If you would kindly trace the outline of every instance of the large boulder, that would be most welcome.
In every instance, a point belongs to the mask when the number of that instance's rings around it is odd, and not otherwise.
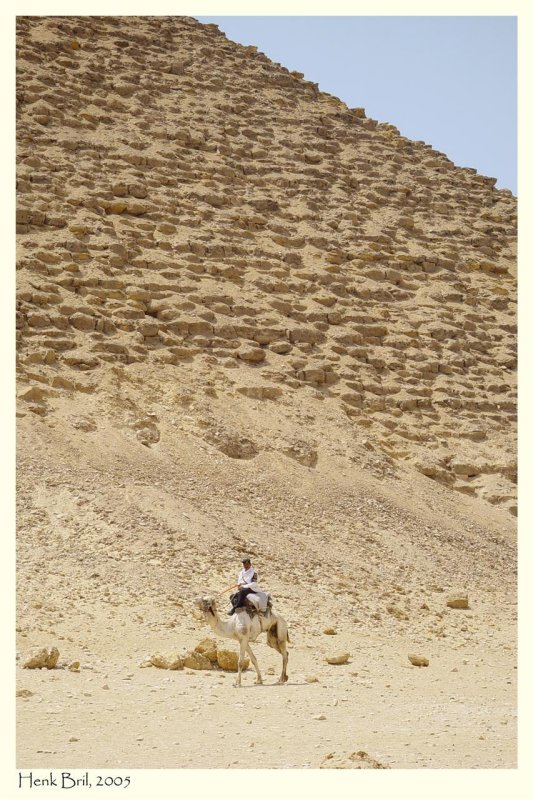
[[[189,669],[198,670],[207,670],[211,669],[212,665],[210,660],[206,656],[201,653],[193,651],[185,656],[183,662],[183,666]]]
[[[52,669],[56,666],[59,656],[59,651],[55,646],[50,648],[42,648],[33,652],[23,665],[23,668],[30,669],[38,669],[43,668]]]
[[[149,660],[152,665],[159,668],[173,670],[182,669],[184,665],[184,660],[183,656],[176,655],[168,656],[164,656],[160,654],[152,655]]]
[[[215,640],[209,637],[204,639],[195,647],[194,652],[200,654],[204,656],[213,664],[217,664],[217,644]]]
[[[219,667],[224,670],[237,672],[238,668],[238,653],[232,650],[222,649],[218,649],[217,654],[217,662]],[[243,669],[247,669],[250,663],[248,658],[244,659]]]

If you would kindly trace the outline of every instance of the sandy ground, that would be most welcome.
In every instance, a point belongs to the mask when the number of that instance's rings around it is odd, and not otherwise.
[[[321,655],[326,650],[325,637],[308,635],[308,643],[296,643],[290,650],[290,683],[281,687],[275,684],[280,660],[261,643],[255,647],[256,654],[267,673],[264,686],[253,686],[253,673],[248,669],[241,690],[234,688],[230,673],[138,669],[143,652],[135,627],[126,624],[117,631],[117,638],[127,641],[139,657],[119,659],[115,649],[104,658],[93,652],[85,654],[79,675],[65,670],[19,671],[17,685],[34,693],[32,697],[19,699],[18,767],[125,768],[315,768],[328,765],[348,769],[351,754],[363,751],[385,768],[512,768],[516,766],[516,676],[512,646],[507,649],[486,643],[453,648],[448,644],[423,648],[431,663],[428,668],[413,667],[405,657],[412,644],[406,637],[389,640],[370,634],[338,634],[339,645],[353,652],[349,664],[334,667],[323,663]],[[185,646],[195,640],[193,633],[178,637]],[[305,677],[317,676],[317,683],[307,684]]]

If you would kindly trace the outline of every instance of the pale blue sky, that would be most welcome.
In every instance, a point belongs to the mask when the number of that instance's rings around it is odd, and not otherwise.
[[[469,17],[311,17],[201,17],[200,21],[217,23],[230,39],[245,44],[254,44],[270,58],[292,70],[300,71],[323,90],[340,97],[351,107],[363,106],[369,117],[393,124],[408,138],[424,141],[446,154],[459,166],[475,168],[482,174],[498,178],[498,188],[510,188],[516,195],[516,17]]]

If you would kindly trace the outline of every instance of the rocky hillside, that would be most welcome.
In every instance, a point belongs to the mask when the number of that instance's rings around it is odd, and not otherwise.
[[[494,189],[495,180],[458,167],[429,145],[404,138],[395,127],[371,119],[256,51],[229,41],[214,25],[201,25],[192,18],[25,18],[18,19],[18,330],[21,413],[50,414],[61,397],[97,391],[102,372],[111,365],[156,364],[168,382],[196,366],[252,398],[273,400],[282,395],[296,403],[305,386],[336,406],[392,461],[405,461],[433,480],[515,512],[515,199],[509,191]],[[253,456],[252,443],[230,447],[232,457]]]

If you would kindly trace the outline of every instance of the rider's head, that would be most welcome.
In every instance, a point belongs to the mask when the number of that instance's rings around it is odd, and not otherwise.
[[[246,557],[242,560],[242,563],[245,569],[250,567],[251,566],[251,562],[250,558]]]

